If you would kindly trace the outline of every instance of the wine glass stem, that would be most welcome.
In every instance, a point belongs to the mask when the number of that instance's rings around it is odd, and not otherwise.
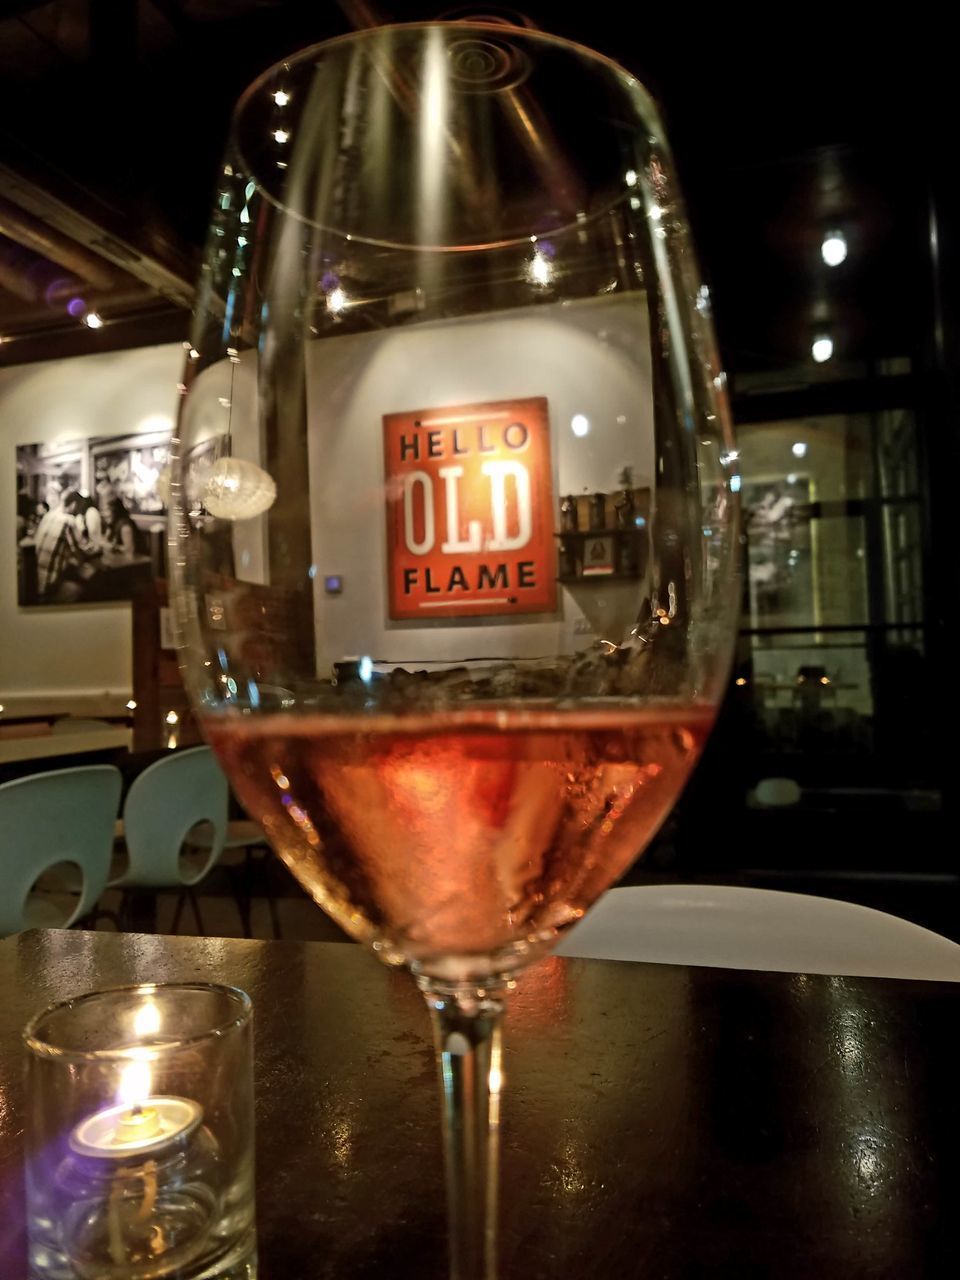
[[[502,1078],[501,1053],[502,991],[461,990],[425,983],[423,988],[432,1017],[438,1062],[443,1114],[451,1280],[496,1280],[496,1249],[499,1109]]]

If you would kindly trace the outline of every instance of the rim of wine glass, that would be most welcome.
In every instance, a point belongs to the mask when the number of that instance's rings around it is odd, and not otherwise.
[[[219,1039],[249,1023],[253,1012],[252,999],[242,989],[225,984],[190,982],[162,982],[125,984],[88,992],[52,1003],[30,1019],[22,1033],[23,1045],[37,1057],[67,1061],[99,1061],[140,1059],[148,1052],[152,1060],[158,1060],[207,1041]],[[42,1033],[41,1029],[47,1020],[59,1013],[105,998],[134,995],[151,996],[185,991],[224,996],[235,1011],[226,1014],[205,1030],[168,1041],[143,1045],[126,1045],[89,1049],[77,1049],[60,1046]]]
[[[261,182],[240,145],[237,123],[258,92],[280,73],[316,57],[320,53],[342,45],[360,43],[389,32],[411,32],[437,30],[494,33],[530,44],[543,44],[555,46],[601,66],[623,81],[624,87],[637,96],[642,112],[638,117],[649,136],[669,154],[669,146],[655,101],[640,80],[614,59],[574,40],[541,31],[500,22],[438,20],[406,23],[389,23],[350,32],[315,43],[275,62],[252,81],[238,99],[231,117],[230,145],[234,146],[262,198],[288,217],[356,243],[375,247],[429,253],[470,253],[520,246],[582,229],[585,225],[603,216],[627,197],[618,195],[583,221],[575,220],[540,234],[529,233],[481,243],[457,244],[433,244],[395,241],[353,233],[305,216],[275,197]]]

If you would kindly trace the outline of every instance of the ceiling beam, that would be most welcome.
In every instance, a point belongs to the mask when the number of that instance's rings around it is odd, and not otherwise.
[[[139,57],[139,33],[138,0],[89,0],[89,53],[90,67],[93,74],[128,80],[133,78]]]
[[[189,331],[189,316],[185,311],[168,308],[120,318],[98,330],[92,330],[81,324],[76,324],[0,342],[0,367],[17,366],[40,361],[185,341]]]
[[[82,193],[70,192],[70,202],[42,187],[5,163],[0,162],[0,188],[5,194],[6,202],[15,206],[55,235],[60,242],[72,241],[87,262],[87,254],[106,260],[147,285],[156,293],[179,306],[191,307],[194,293],[195,264],[175,246],[164,240],[147,246],[134,240],[124,220],[114,217],[114,226],[104,225],[107,219],[95,218],[81,211]]]
[[[177,0],[149,0],[151,7],[161,15],[178,35],[185,35],[193,30],[192,24]]]
[[[116,282],[117,272],[100,253],[93,252],[78,243],[75,238],[66,236],[42,222],[19,206],[0,196],[0,233],[24,247],[73,273],[97,288],[108,289]]]

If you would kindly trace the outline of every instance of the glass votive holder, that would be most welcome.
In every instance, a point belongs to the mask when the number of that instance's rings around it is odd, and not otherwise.
[[[26,1179],[30,1278],[36,1280],[253,1280],[257,1272],[254,1197],[254,1139],[251,1002],[243,991],[213,984],[137,985],[88,994],[50,1007],[26,1027],[27,1067]]]

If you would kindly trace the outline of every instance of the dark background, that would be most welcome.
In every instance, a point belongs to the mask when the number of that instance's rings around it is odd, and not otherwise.
[[[871,712],[852,734],[829,700],[813,708],[799,701],[774,723],[753,695],[755,647],[791,638],[744,634],[730,697],[699,774],[640,875],[693,874],[857,896],[956,933],[957,875],[952,726],[958,720],[954,647],[957,572],[953,548],[957,438],[957,211],[953,175],[956,111],[950,43],[921,5],[898,11],[895,23],[879,9],[809,6],[759,8],[530,3],[518,10],[421,4],[307,3],[290,0],[64,0],[0,5],[0,162],[49,190],[185,282],[193,278],[232,102],[258,72],[293,49],[372,22],[486,14],[530,22],[608,53],[639,75],[662,104],[713,302],[737,420],[746,437],[754,423],[858,420],[874,438],[899,414],[916,462],[916,481],[907,498],[917,532],[908,548],[922,579],[921,600],[911,619],[893,618],[882,597],[888,498],[878,489],[838,517],[863,522],[871,597],[869,620],[853,630],[870,672]],[[21,316],[22,339],[0,348],[5,362],[183,337],[188,323],[182,293],[161,284],[144,303],[98,333]],[[770,775],[794,778],[804,791],[799,805],[783,811],[756,805],[754,787]],[[846,264],[831,272],[820,261],[820,241],[831,226],[842,226],[851,250]],[[811,336],[826,326],[835,340],[835,356],[825,367],[811,362]],[[8,306],[10,333],[19,314]]]

